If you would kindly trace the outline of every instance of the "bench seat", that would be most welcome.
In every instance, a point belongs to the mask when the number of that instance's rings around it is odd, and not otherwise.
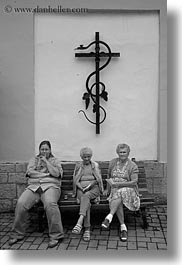
[[[72,195],[73,185],[73,172],[75,167],[75,163],[71,162],[62,162],[63,172],[64,172],[62,180],[62,184],[61,188],[62,190],[61,196],[58,203],[61,212],[70,211],[79,211],[79,204],[77,204],[76,197],[75,199]],[[147,187],[146,176],[145,172],[144,163],[141,161],[136,161],[133,159],[139,168],[138,183],[140,199],[141,202],[140,209],[137,213],[138,216],[141,216],[142,220],[142,227],[146,229],[148,226],[146,214],[146,207],[150,207],[150,206],[154,205],[154,199],[152,195],[148,192]],[[91,210],[102,211],[106,212],[106,214],[108,213],[109,209],[108,201],[106,196],[101,195],[101,200],[99,204],[96,204],[92,203]],[[103,181],[104,189],[106,186],[106,181],[109,162],[98,162],[101,170],[101,173]],[[37,207],[38,207],[39,219],[39,227],[43,226],[42,225],[43,208],[41,204],[39,203]]]

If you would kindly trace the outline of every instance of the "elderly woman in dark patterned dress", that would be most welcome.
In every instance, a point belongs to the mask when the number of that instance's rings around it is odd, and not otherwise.
[[[73,195],[77,197],[77,200],[80,205],[79,217],[75,226],[71,232],[75,234],[79,234],[84,226],[83,238],[86,242],[90,240],[90,214],[91,200],[95,200],[96,203],[99,203],[100,193],[104,192],[103,191],[103,185],[98,163],[91,160],[92,154],[92,150],[87,147],[81,149],[80,154],[83,161],[78,163],[75,167],[73,178]]]
[[[105,218],[102,224],[102,228],[108,229],[111,222],[114,214],[116,213],[120,223],[120,237],[121,241],[127,241],[127,228],[124,222],[124,218],[123,205],[125,205],[129,210],[134,211],[139,210],[140,204],[140,200],[138,192],[138,188],[137,184],[138,178],[138,168],[136,164],[128,158],[130,151],[130,147],[126,144],[119,144],[116,149],[116,153],[118,154],[118,158],[114,158],[114,159],[110,161],[109,166],[108,172],[107,187],[104,192],[105,196],[109,194],[108,200],[109,202],[110,212]]]

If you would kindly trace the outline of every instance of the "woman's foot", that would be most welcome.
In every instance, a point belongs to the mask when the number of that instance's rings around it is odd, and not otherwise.
[[[84,232],[83,236],[83,240],[88,242],[89,240],[90,242],[90,230],[88,229],[87,228]]]
[[[105,218],[105,219],[102,223],[102,225],[101,223],[102,228],[109,229],[109,224],[110,226],[109,220]]]
[[[110,224],[111,223],[113,218],[113,214],[109,213],[106,217],[104,221],[103,221],[101,226],[106,229],[108,229]]]
[[[121,224],[120,227],[120,235],[119,233],[120,240],[124,242],[127,241],[127,237],[128,239],[127,234],[127,228],[125,224]]]
[[[73,227],[72,233],[76,234],[80,234],[81,230],[82,230],[82,226],[81,225],[77,223],[74,228]]]
[[[22,238],[12,238],[9,240],[9,244],[11,247],[14,243],[15,244],[20,241],[24,239]]]
[[[121,232],[120,230],[120,240],[124,242],[127,241],[127,237],[128,239],[127,235],[127,231],[126,230],[122,230]]]

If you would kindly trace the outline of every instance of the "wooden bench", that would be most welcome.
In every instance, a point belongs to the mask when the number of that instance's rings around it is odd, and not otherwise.
[[[76,197],[75,199],[72,195],[73,185],[73,172],[75,167],[75,163],[71,162],[63,162],[62,164],[64,175],[63,173],[62,183],[61,190],[62,188],[62,193],[59,201],[58,204],[62,214],[66,211],[79,211],[79,204],[77,204]],[[149,193],[147,189],[146,176],[145,172],[144,163],[141,161],[135,161],[135,162],[138,166],[139,170],[138,183],[140,197],[141,203],[140,210],[136,212],[136,216],[141,216],[142,220],[142,227],[146,229],[148,225],[146,214],[146,207],[152,206],[154,204],[154,200],[153,196]],[[101,200],[99,204],[95,204],[93,203],[90,210],[103,211],[107,213],[109,212],[109,207],[107,199],[108,198],[102,195],[101,196]],[[106,186],[106,181],[109,162],[99,162],[102,177],[104,186],[104,189]],[[42,224],[43,208],[40,203],[37,209],[37,207],[36,208],[37,210],[39,215],[39,227],[41,231]]]
[[[73,210],[79,210],[79,206],[76,201],[76,200],[77,199],[72,197],[73,173],[75,165],[75,163],[64,163],[62,164],[64,173],[62,180],[62,193],[61,197],[59,201],[59,205],[61,212]],[[148,226],[146,215],[146,207],[150,206],[154,204],[154,200],[153,196],[149,193],[147,189],[146,176],[145,172],[144,163],[141,161],[135,161],[138,166],[139,170],[139,174],[138,183],[140,197],[141,203],[140,210],[136,213],[141,215],[143,223],[143,228],[147,228]],[[107,198],[105,196],[101,195],[101,200],[99,204],[92,204],[91,209],[102,211],[108,211],[109,209]],[[106,186],[106,181],[109,162],[99,162],[102,177],[104,186],[104,189]]]

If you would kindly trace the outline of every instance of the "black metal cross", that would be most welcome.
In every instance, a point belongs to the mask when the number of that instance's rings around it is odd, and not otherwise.
[[[87,120],[91,123],[96,125],[96,134],[100,134],[100,124],[103,123],[106,117],[106,113],[105,109],[101,106],[100,105],[100,97],[107,101],[108,100],[107,96],[108,94],[105,90],[105,85],[101,82],[100,81],[100,71],[108,65],[112,57],[120,57],[120,53],[112,53],[110,48],[109,45],[99,39],[99,32],[95,32],[95,41],[92,42],[87,46],[80,45],[76,50],[83,50],[88,49],[91,45],[95,44],[95,52],[85,53],[84,52],[80,53],[75,53],[75,57],[90,57],[95,58],[95,71],[91,73],[88,77],[86,81],[86,87],[87,91],[83,96],[83,100],[84,98],[86,104],[86,108],[87,110],[90,101],[90,97],[92,99],[94,103],[93,108],[93,112],[97,113],[96,114],[96,122],[91,121],[86,115],[84,111],[82,110],[79,112],[83,112]],[[89,82],[90,78],[94,75],[95,75],[95,82],[89,89]],[[104,45],[107,48],[108,52],[100,52],[100,44]],[[100,58],[103,58],[101,57],[106,57],[107,59],[106,63],[101,66],[100,65]],[[101,122],[100,120],[100,109],[104,112],[104,116]],[[96,86],[95,95],[92,91],[92,90],[95,85]]]

